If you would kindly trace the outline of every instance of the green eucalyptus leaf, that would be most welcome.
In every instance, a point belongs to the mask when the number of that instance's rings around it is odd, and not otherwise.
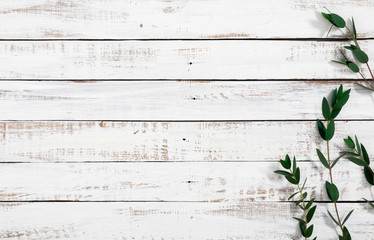
[[[290,173],[282,170],[277,170],[275,171],[274,172],[274,173],[279,174],[285,176],[292,177],[294,176]]]
[[[338,189],[334,184],[330,183],[327,181],[326,180],[325,185],[326,189],[329,197],[332,202],[336,202],[339,198],[339,193]]]
[[[299,225],[300,231],[303,237],[304,236],[305,238],[306,232],[306,224],[299,221]]]
[[[294,155],[293,160],[293,173],[295,173],[297,166],[296,159]]]
[[[302,186],[301,191],[303,191],[307,180],[307,177],[304,181],[304,182]]]
[[[357,136],[355,136],[355,140],[358,154],[361,155],[361,149],[360,144],[358,140]]]
[[[345,154],[341,154],[339,157],[334,160],[331,166],[332,169],[337,163]]]
[[[330,211],[327,210],[328,214],[333,221],[337,226],[341,226],[340,225],[338,222],[333,216],[330,212]]]
[[[308,229],[307,229],[304,237],[305,237],[309,238],[313,233],[313,231],[314,225],[310,225],[312,226],[308,227]]]
[[[344,141],[349,148],[354,149],[355,147],[355,146],[354,142],[348,139],[344,139]]]
[[[357,38],[357,33],[355,23],[353,17],[352,18],[352,22],[353,30],[354,38],[358,39]]]
[[[297,182],[298,184],[300,181],[300,171],[299,167],[297,167],[295,173],[295,179]]]
[[[364,159],[368,166],[370,164],[370,160],[367,152],[364,146],[361,144],[362,154]]]
[[[291,165],[290,167],[290,163],[289,165],[288,162],[284,160],[280,160],[281,165],[286,169],[290,169]]]
[[[355,83],[358,85],[368,90],[373,91],[374,91],[374,88],[368,87],[362,84],[358,83]]]
[[[304,224],[305,226],[305,221],[303,219],[295,217],[292,218],[296,220],[299,222]]]
[[[344,225],[346,221],[347,221],[353,212],[355,210],[351,210],[344,219],[342,223],[342,225]]]
[[[315,199],[316,198],[313,198],[306,204],[305,209],[306,210],[308,210],[312,205]]]
[[[331,105],[333,106],[336,102],[337,101],[337,97],[338,93],[337,94],[337,90],[336,88],[333,92],[331,99]]]
[[[296,192],[292,194],[288,199],[288,200],[292,199],[295,195],[299,194],[299,192]]]
[[[360,63],[366,63],[370,60],[369,59],[366,53],[363,51],[359,49],[354,50],[352,51],[355,56]]]
[[[330,169],[330,166],[328,162],[325,157],[319,149],[316,149],[318,157],[319,157],[321,163],[328,169]]]
[[[285,176],[285,177],[290,183],[295,185],[299,183],[294,179],[294,178],[289,176]]]
[[[326,133],[326,139],[327,141],[332,139],[334,135],[335,129],[335,125],[334,120],[332,120],[328,123]]]
[[[331,60],[333,62],[344,65],[348,65],[346,63],[346,61],[343,61]]]
[[[352,51],[356,49],[351,46],[344,46],[344,48]]]
[[[344,239],[347,240],[351,240],[351,236],[347,228],[346,228],[344,225],[343,230],[345,237]]]
[[[317,125],[319,133],[322,139],[326,140],[326,129],[323,123],[318,119],[317,120]]]
[[[311,208],[308,212],[306,218],[308,223],[309,222],[311,221],[313,217],[317,206],[315,206]]]
[[[365,165],[364,170],[365,177],[369,184],[374,185],[374,175],[373,170],[369,167],[371,166],[366,166]]]
[[[354,152],[343,151],[342,153],[341,151],[341,154],[353,156],[359,156],[357,157],[361,156]]]
[[[344,28],[346,25],[346,23],[344,19],[338,15],[333,13],[331,15],[331,20],[330,22],[335,26],[339,28]]]
[[[343,85],[341,84],[338,89],[338,97],[336,98],[340,99],[342,97],[343,93]]]
[[[346,64],[350,70],[351,70],[355,73],[361,72],[360,71],[360,70],[358,66],[354,63],[349,61],[350,62],[346,62],[348,63]]]
[[[348,160],[357,165],[362,166],[366,166],[366,165],[365,161],[362,160],[358,158],[352,157],[348,157]]]
[[[341,108],[346,104],[349,98],[349,95],[344,95],[346,96],[342,96],[339,100],[339,97],[338,100],[333,106],[334,109]]]
[[[338,115],[340,112],[342,108],[337,108],[339,109],[333,109],[333,110],[330,117],[331,119],[335,119]]]
[[[330,107],[326,98],[324,96],[322,103],[322,111],[323,115],[326,120],[330,120]]]

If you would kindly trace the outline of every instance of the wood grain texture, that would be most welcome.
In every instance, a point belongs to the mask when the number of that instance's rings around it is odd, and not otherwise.
[[[374,4],[370,1],[344,0],[339,1],[333,0],[263,0],[258,2],[252,1],[232,0],[228,2],[224,0],[211,0],[207,1],[191,0],[154,1],[130,0],[97,0],[93,1],[61,0],[16,0],[2,0],[0,11],[1,39],[106,39],[153,39],[157,38],[172,39],[190,39],[255,38],[321,38],[326,36],[329,26],[326,20],[322,19],[320,11],[326,11],[323,5],[347,18],[354,17],[362,37],[374,37],[374,29],[370,23],[374,21]],[[331,36],[343,34],[339,31],[335,30]]]
[[[1,120],[285,120],[315,119],[321,117],[321,99],[342,83],[348,88],[352,88],[351,99],[339,115],[340,119],[374,119],[374,112],[366,110],[374,107],[373,93],[351,83],[345,82],[280,82],[276,81],[264,82],[253,81],[235,82],[190,82],[156,81],[124,82],[120,81],[100,82],[62,82],[6,81],[0,82]]]
[[[207,79],[317,79],[352,79],[359,78],[346,67],[331,62],[332,59],[340,59],[341,55],[337,50],[348,43],[343,42],[267,41],[234,41],[35,41],[0,41],[0,61],[8,64],[0,64],[0,79],[34,79],[38,80],[49,79],[147,79],[194,79],[198,80]],[[361,42],[360,46],[373,58],[374,40]]]
[[[222,203],[75,203],[15,203],[1,203],[0,235],[2,239],[89,239],[221,239],[251,239],[272,240],[277,239],[282,240],[299,237],[299,235],[293,215],[297,210],[293,203],[258,203],[244,204]],[[365,204],[353,204],[339,204],[340,211],[345,214],[352,208],[356,209],[348,223],[352,238],[363,240],[372,240],[373,233],[372,210]],[[319,204],[313,222],[315,226],[315,234],[321,236],[327,240],[337,239],[335,227],[326,215],[326,209],[333,210],[333,204]]]
[[[123,122],[91,121],[87,122],[55,121],[40,122],[28,121],[15,122],[0,122],[0,162],[64,162],[147,161],[276,161],[286,154],[296,155],[299,160],[317,160],[315,149],[319,148],[325,150],[325,144],[321,140],[317,131],[315,121],[291,122]],[[332,157],[336,158],[339,152],[344,149],[343,137],[357,135],[362,143],[368,148],[369,155],[374,153],[370,148],[374,143],[374,137],[372,133],[374,129],[374,121],[339,122],[336,125],[336,131],[333,142],[331,140]]]
[[[279,163],[238,162],[232,163],[227,162],[211,163],[188,162],[183,163],[81,163],[19,164],[0,164],[0,201],[140,201],[178,201],[221,202],[286,201],[291,194],[297,191],[296,187],[291,185],[282,177],[272,172],[281,168]],[[374,192],[370,185],[366,182],[362,169],[345,160],[341,161],[333,170],[335,180],[341,194],[338,201],[357,201],[363,198],[374,199]],[[303,180],[307,176],[308,180],[305,190],[318,201],[329,201],[323,183],[329,179],[328,171],[318,162],[299,162]]]

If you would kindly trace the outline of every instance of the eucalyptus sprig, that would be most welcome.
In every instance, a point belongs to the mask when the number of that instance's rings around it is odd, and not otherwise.
[[[355,136],[355,142],[349,135],[344,141],[349,148],[354,151],[347,151],[341,152],[346,155],[348,160],[357,165],[364,167],[364,174],[366,179],[369,184],[374,185],[374,174],[372,169],[370,166],[370,161],[369,156],[364,145],[359,143],[357,136]]]
[[[312,206],[315,199],[313,198],[307,202],[306,200],[308,193],[304,191],[305,183],[306,185],[307,177],[304,181],[302,186],[300,188],[300,169],[301,168],[297,167],[296,159],[294,156],[292,163],[288,154],[283,161],[281,158],[280,162],[282,166],[285,170],[278,170],[273,172],[282,175],[292,184],[297,186],[297,191],[290,196],[288,199],[289,200],[300,194],[300,199],[295,202],[296,205],[302,209],[304,213],[303,218],[304,219],[295,217],[293,218],[299,222],[299,227],[301,234],[306,240],[313,235],[314,224],[307,226],[311,221],[314,215],[317,206]],[[313,240],[317,240],[317,237],[314,237]]]
[[[349,212],[343,221],[341,221],[337,205],[337,202],[339,198],[339,191],[336,185],[334,184],[333,179],[332,169],[336,164],[342,156],[342,155],[332,162],[330,156],[330,150],[329,141],[333,138],[335,131],[335,125],[334,120],[338,115],[343,107],[347,102],[349,98],[350,90],[343,91],[343,87],[344,86],[340,85],[339,89],[335,89],[332,95],[331,99],[330,104],[324,96],[322,103],[322,112],[323,116],[327,123],[327,127],[317,118],[317,125],[319,133],[322,139],[326,141],[327,151],[327,160],[322,152],[318,149],[316,149],[319,158],[323,166],[329,170],[330,181],[325,181],[325,186],[329,199],[334,203],[336,218],[328,211],[328,213],[331,218],[339,227],[341,229],[342,235],[339,235],[339,240],[351,240],[350,234],[345,224],[348,219],[352,214],[353,210]]]
[[[321,12],[324,18],[328,20],[332,24],[329,30],[327,36],[330,32],[333,26],[342,29],[346,29],[351,36],[353,43],[348,46],[344,46],[345,49],[349,50],[358,62],[366,65],[370,73],[373,82],[369,82],[365,76],[361,71],[359,67],[355,62],[348,59],[342,50],[340,50],[342,55],[343,59],[339,60],[332,60],[334,62],[345,65],[352,71],[355,73],[359,73],[365,82],[367,84],[365,85],[358,83],[361,87],[369,90],[374,91],[374,76],[369,64],[369,58],[367,54],[360,48],[357,37],[357,32],[355,24],[353,17],[352,18],[352,30],[347,25],[345,20],[340,16],[334,13],[332,13],[326,8],[329,13]]]

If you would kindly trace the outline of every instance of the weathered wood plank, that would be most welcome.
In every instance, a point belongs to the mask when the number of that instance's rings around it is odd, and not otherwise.
[[[34,164],[0,164],[0,201],[151,201],[188,201],[219,202],[234,201],[241,202],[286,200],[297,189],[283,178],[272,172],[281,168],[280,163],[238,162],[231,163],[227,162],[209,163],[194,162],[190,163],[66,163]],[[366,183],[362,169],[344,160],[334,168],[334,178],[341,193],[339,201],[359,201],[363,198],[372,199],[372,190],[370,185]],[[329,201],[324,188],[324,181],[329,179],[328,171],[319,163],[313,162],[299,162],[303,178],[308,177],[307,192],[318,200]]]
[[[5,81],[0,82],[1,120],[278,120],[289,119],[293,120],[308,119],[315,119],[321,116],[321,99],[342,83],[348,88],[352,88],[351,99],[340,115],[340,119],[374,119],[374,112],[366,110],[374,108],[373,93],[347,82],[283,82],[279,81],[261,82],[236,82],[232,81],[226,82],[192,82],[146,81],[124,82],[120,81],[98,82],[66,82],[58,81],[44,82]]]
[[[53,121],[39,122],[28,121],[22,122],[0,122],[0,162],[80,162],[89,161],[93,162],[104,161],[273,161],[283,157],[287,153],[294,155],[301,160],[316,160],[315,148],[325,149],[325,145],[321,140],[316,129],[315,121],[291,122],[109,122],[105,121],[99,122],[92,121],[88,122]],[[334,139],[331,143],[333,158],[337,157],[338,152],[344,148],[343,138],[356,135],[368,148],[369,153],[373,154],[374,150],[370,152],[370,146],[374,146],[374,137],[372,133],[374,129],[374,121],[357,121],[353,122],[336,122],[336,131]]]
[[[1,239],[51,239],[111,239],[254,239],[268,240],[297,238],[299,235],[295,221],[292,217],[298,210],[293,203],[245,203],[241,204],[223,203],[3,203],[0,208],[2,216],[0,220],[1,227],[0,234]],[[340,211],[346,214],[352,208],[356,209],[347,224],[354,239],[371,240],[374,233],[372,220],[373,210],[362,204],[339,204]],[[326,213],[326,208],[333,212],[333,204],[319,204],[313,222],[315,226],[315,234],[326,239],[336,239],[335,225],[331,222]]]
[[[374,21],[374,4],[370,1],[344,0],[337,2],[333,0],[282,0],[264,0],[256,2],[252,1],[232,0],[228,3],[224,0],[210,0],[202,2],[198,0],[189,1],[185,0],[169,1],[115,0],[78,1],[68,0],[16,0],[2,0],[0,11],[1,38],[24,39],[34,38],[39,39],[83,39],[87,38],[98,39],[144,39],[165,38],[169,39],[188,38],[283,38],[316,38],[325,37],[329,27],[327,22],[320,16],[319,11],[325,11],[324,6],[346,17],[354,16],[362,37],[374,37],[374,29],[370,23]],[[335,31],[332,35],[340,35],[341,31]]]
[[[0,61],[7,64],[0,64],[0,79],[109,79],[254,79],[351,79],[356,77],[348,68],[331,62],[331,60],[342,58],[337,49],[347,43],[339,42],[267,41],[60,41],[39,41],[33,42],[15,41],[0,41]],[[374,41],[362,41],[361,46],[369,53],[374,53]]]

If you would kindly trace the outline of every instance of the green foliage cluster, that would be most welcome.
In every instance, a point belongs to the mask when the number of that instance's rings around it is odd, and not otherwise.
[[[289,200],[300,194],[300,198],[294,203],[304,211],[304,218],[299,218],[295,217],[293,218],[299,222],[299,228],[302,236],[306,239],[312,236],[314,227],[314,225],[308,226],[312,219],[316,210],[317,206],[313,206],[314,198],[308,201],[305,200],[308,196],[308,193],[304,191],[305,186],[307,179],[305,179],[302,186],[300,188],[300,169],[301,168],[297,167],[296,159],[294,156],[292,163],[288,154],[283,161],[281,158],[280,162],[282,166],[285,170],[278,170],[274,172],[281,175],[282,175],[292,184],[297,186],[297,191],[290,196],[288,199]],[[313,240],[317,240],[316,236]]]
[[[340,16],[334,13],[332,13],[326,8],[329,13],[322,12],[322,16],[332,24],[329,30],[327,36],[333,27],[344,29],[344,28],[348,31],[351,36],[353,43],[343,47],[350,51],[352,55],[358,62],[355,62],[347,57],[343,50],[340,51],[342,55],[342,59],[338,60],[332,60],[333,62],[341,64],[347,66],[352,72],[357,73],[363,78],[365,84],[357,83],[362,87],[369,90],[374,91],[374,76],[369,64],[369,58],[367,54],[360,48],[358,41],[356,26],[352,16],[352,24],[351,28],[347,26],[346,21]],[[364,74],[358,65],[359,64],[365,64],[367,68],[371,75],[372,81],[368,81]]]

